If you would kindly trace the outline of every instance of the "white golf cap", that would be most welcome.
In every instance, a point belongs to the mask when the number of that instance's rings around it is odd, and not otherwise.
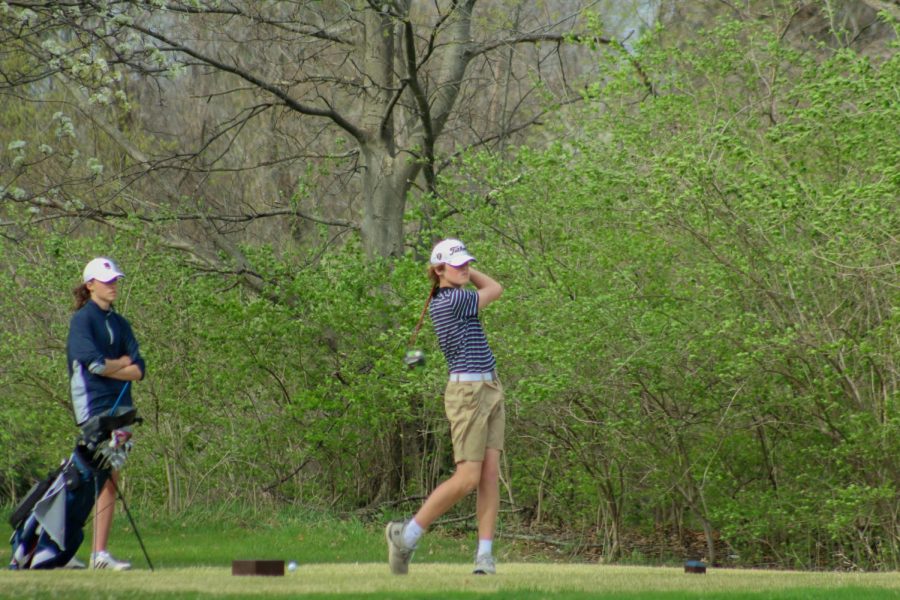
[[[430,261],[432,265],[437,265],[445,263],[455,267],[458,267],[475,259],[467,250],[466,246],[459,239],[444,239],[436,245],[432,252]]]
[[[104,257],[99,257],[90,261],[85,267],[83,273],[83,282],[86,283],[95,279],[104,283],[108,283],[120,277],[125,277],[112,260]]]

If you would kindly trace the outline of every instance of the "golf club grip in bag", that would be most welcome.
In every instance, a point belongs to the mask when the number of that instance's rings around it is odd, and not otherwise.
[[[91,447],[104,439],[108,439],[110,433],[115,430],[137,423],[141,423],[143,419],[137,416],[137,409],[132,408],[117,415],[113,415],[94,417],[88,420],[81,426],[82,432],[81,440],[92,450],[95,448]]]

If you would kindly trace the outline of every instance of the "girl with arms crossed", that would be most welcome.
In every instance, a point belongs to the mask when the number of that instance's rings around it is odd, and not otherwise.
[[[115,413],[133,406],[129,382],[144,379],[145,365],[129,322],[113,310],[112,304],[117,296],[117,281],[124,276],[111,259],[95,258],[84,267],[82,284],[75,288],[75,312],[71,319],[67,345],[68,366],[72,399],[76,422],[81,427],[90,417],[107,415],[115,409]],[[100,491],[95,508],[95,523],[91,567],[118,570],[130,569],[130,563],[113,558],[106,549],[113,518],[118,471],[112,471],[111,478]]]

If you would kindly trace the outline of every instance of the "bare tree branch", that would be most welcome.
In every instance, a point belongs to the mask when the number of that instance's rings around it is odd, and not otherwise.
[[[285,105],[299,113],[311,116],[328,118],[359,141],[364,141],[365,133],[338,112],[331,107],[322,109],[299,102],[293,98],[283,88],[263,80],[250,72],[231,64],[227,64],[205,55],[194,49],[181,45],[162,34],[140,25],[132,23],[129,27],[150,37],[165,43],[168,51],[176,51],[192,57],[204,63],[221,71],[233,74],[266,91],[282,101]]]

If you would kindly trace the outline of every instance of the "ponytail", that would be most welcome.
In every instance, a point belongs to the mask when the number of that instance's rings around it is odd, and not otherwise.
[[[84,282],[73,289],[74,303],[73,311],[78,311],[87,303],[91,296],[90,292]]]
[[[439,288],[439,284],[435,282],[432,287],[428,297],[423,307],[422,311],[407,346],[412,347],[416,340],[419,331],[421,327],[430,302]],[[429,277],[433,272],[433,266],[429,270]]]

